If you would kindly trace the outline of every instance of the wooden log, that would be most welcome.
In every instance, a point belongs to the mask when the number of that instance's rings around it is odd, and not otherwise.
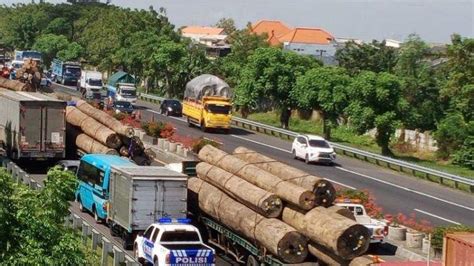
[[[104,125],[100,123],[93,118],[85,114],[75,107],[71,106],[66,106],[66,121],[71,124],[75,126],[80,127],[83,132],[93,138],[97,140],[108,147],[116,149],[121,147],[122,143],[119,136],[113,131]]]
[[[332,212],[336,213],[354,221],[356,221],[356,219],[353,212],[346,208],[340,206],[334,205],[329,207],[326,209]]]
[[[257,212],[268,218],[275,218],[280,216],[283,209],[283,205],[281,199],[273,193],[268,192],[254,185],[239,177],[220,168],[201,161],[196,167],[196,170],[198,177],[217,187],[238,201]]]
[[[312,241],[309,241],[308,245],[308,249],[309,253],[316,257],[318,260],[319,265],[339,266],[349,266],[350,260],[345,260],[337,256],[332,252],[328,249]]]
[[[27,85],[26,84],[16,80],[12,80],[1,77],[0,78],[0,88],[4,88],[9,90],[20,91],[28,91]]]
[[[282,220],[286,223],[292,226],[312,240],[328,249],[337,256],[347,260],[352,259],[366,252],[370,243],[370,235],[369,231],[365,226],[358,224],[354,221],[330,211],[323,207],[316,207],[305,214],[303,214],[291,208],[287,207],[283,209]]]
[[[309,190],[313,191],[315,195],[315,205],[328,207],[332,204],[336,196],[336,192],[333,185],[328,181],[324,179],[307,173],[299,169],[280,162],[272,158],[265,156],[245,147],[239,147],[234,150],[233,155],[240,159],[250,163],[266,171],[267,171],[283,180],[288,181]]]
[[[299,263],[303,262],[307,255],[307,239],[290,226],[275,218],[266,218],[228,196],[217,188],[206,182],[197,178],[190,178],[188,181],[188,189],[198,195],[199,208],[203,212],[217,220],[233,230],[240,233],[252,242],[257,243],[282,260],[287,263]]]
[[[85,134],[79,134],[76,139],[76,146],[87,153],[103,154],[118,155],[120,154],[114,149],[109,148],[105,146],[96,140],[92,138]]]
[[[77,100],[76,107],[84,113],[93,118],[114,131],[119,134],[130,138],[134,136],[134,131],[132,127],[124,125],[119,121],[105,112],[96,108],[95,108],[86,102],[82,100]]]
[[[315,197],[312,192],[287,181],[282,180],[276,176],[249,163],[239,159],[234,156],[228,154],[221,150],[210,145],[206,145],[199,151],[199,159],[221,168],[244,179],[249,182],[261,188],[274,193],[283,200],[292,204],[304,210],[308,210],[314,207],[314,201]]]

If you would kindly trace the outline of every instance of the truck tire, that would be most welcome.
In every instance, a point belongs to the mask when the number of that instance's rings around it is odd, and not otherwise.
[[[207,129],[204,122],[202,122],[200,128],[202,132],[207,132]]]
[[[94,219],[96,222],[97,223],[102,223],[102,220],[98,215],[95,205],[94,205],[92,209],[93,215],[94,215]]]
[[[256,258],[252,255],[249,255],[247,258],[246,266],[258,266],[260,265]]]
[[[191,122],[189,117],[187,117],[187,123],[188,127],[193,127],[193,124]]]
[[[158,266],[159,264],[158,258],[155,256],[153,260],[153,264],[154,266]]]

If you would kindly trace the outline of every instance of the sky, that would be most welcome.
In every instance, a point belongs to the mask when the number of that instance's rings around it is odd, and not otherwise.
[[[337,37],[357,38],[362,40],[387,39],[404,40],[411,33],[417,33],[427,42],[442,43],[449,42],[451,33],[458,33],[463,36],[474,37],[474,0],[270,0],[127,0],[112,0],[112,4],[134,8],[147,8],[151,5],[157,9],[163,6],[166,10],[171,22],[178,27],[185,25],[203,25],[208,26],[213,24],[223,17],[232,17],[236,22],[237,26],[242,27],[249,22],[255,22],[261,19],[283,20],[287,25],[294,27],[316,27],[325,29]],[[0,3],[7,4],[30,1],[0,0]],[[65,1],[53,0],[45,2],[57,3]]]

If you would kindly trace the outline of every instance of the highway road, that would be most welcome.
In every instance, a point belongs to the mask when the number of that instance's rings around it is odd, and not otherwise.
[[[229,135],[217,133],[205,133],[196,128],[188,127],[184,118],[172,117],[167,117],[159,114],[157,105],[142,101],[138,102],[137,107],[141,112],[142,120],[158,120],[172,123],[177,130],[178,134],[195,138],[203,136],[223,142],[222,149],[231,153],[237,146],[243,146],[252,149],[320,177],[324,177],[340,187],[369,191],[375,198],[377,204],[383,208],[383,212],[395,215],[401,213],[408,215],[414,215],[419,219],[427,220],[433,225],[465,224],[474,226],[474,195],[463,192],[426,181],[349,157],[339,156],[334,167],[314,164],[308,165],[303,162],[292,159],[290,151],[291,143],[281,139],[234,127]],[[75,88],[54,85],[55,90],[77,95]]]

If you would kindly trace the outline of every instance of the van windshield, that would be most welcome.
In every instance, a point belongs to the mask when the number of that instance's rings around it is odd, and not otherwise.
[[[329,144],[324,140],[309,140],[309,144],[311,147],[326,148],[330,148]]]
[[[231,110],[231,106],[225,105],[220,105],[210,104],[206,106],[208,107],[207,108],[208,112],[215,114],[230,114]]]
[[[101,187],[103,186],[104,178],[104,171],[103,171],[92,165],[84,161],[81,161],[77,174],[77,178],[82,181],[91,185],[97,185]]]

